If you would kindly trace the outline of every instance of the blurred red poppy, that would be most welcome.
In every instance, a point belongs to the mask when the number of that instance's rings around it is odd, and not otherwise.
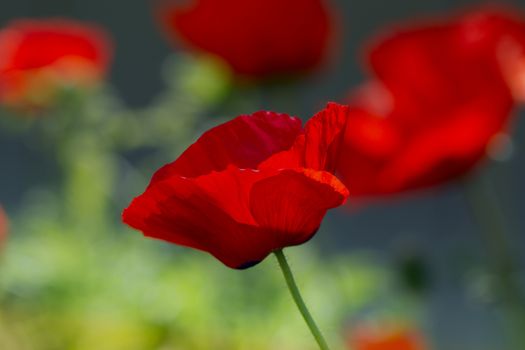
[[[368,57],[375,78],[352,93],[350,100],[351,108],[349,126],[345,139],[344,153],[339,166],[340,174],[352,196],[374,196],[400,192],[433,186],[465,174],[483,159],[487,151],[506,130],[514,107],[517,83],[508,80],[508,70],[518,67],[518,52],[525,52],[525,25],[506,12],[485,10],[471,13],[459,18],[432,22],[395,31],[373,44]]]
[[[191,48],[218,56],[227,62],[236,73],[242,76],[253,78],[262,78],[301,73],[316,68],[326,56],[334,30],[333,20],[327,0],[249,0],[197,0],[180,2],[172,0],[168,0],[160,8],[161,16],[169,36],[179,38]]]
[[[306,242],[315,234],[327,210],[342,204],[348,195],[347,190],[331,172],[346,121],[348,108],[330,103],[326,108],[306,123],[304,130],[299,119],[272,112],[258,112],[251,115],[241,116],[208,131],[191,146],[175,161],[165,166],[156,172],[145,192],[134,200],[123,213],[123,221],[132,227],[142,231],[147,236],[209,252],[226,265],[233,268],[247,268],[258,263],[274,250]]]
[[[89,87],[98,83],[104,76],[108,68],[111,55],[111,47],[108,37],[97,27],[66,19],[32,20],[15,20],[0,31],[0,103],[11,107],[36,108],[45,107],[52,103],[60,87]]]
[[[2,247],[7,238],[8,232],[8,221],[7,216],[1,205],[0,206],[0,248]]]
[[[349,335],[348,342],[349,349],[356,350],[422,350],[426,349],[424,343],[420,334],[414,330],[400,329],[395,330],[391,329],[387,330],[383,329],[378,329],[360,328]]]

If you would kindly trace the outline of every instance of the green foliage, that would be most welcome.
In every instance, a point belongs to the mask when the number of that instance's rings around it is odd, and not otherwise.
[[[66,349],[248,349],[313,349],[311,339],[291,300],[275,262],[271,258],[252,269],[240,272],[225,268],[208,255],[144,239],[137,233],[130,230],[108,226],[106,230],[115,230],[96,237],[80,229],[72,231],[70,225],[62,225],[47,217],[32,217],[23,217],[39,225],[22,225],[23,235],[11,239],[2,267],[1,284],[4,323],[2,325],[5,333],[22,335],[22,339],[28,340],[27,349],[54,349],[59,344]],[[292,250],[291,260],[295,268],[305,296],[322,325],[336,335],[341,334],[344,318],[370,301],[384,272],[381,268],[363,260],[342,258],[326,262],[302,247]],[[16,332],[11,329],[16,324]]]

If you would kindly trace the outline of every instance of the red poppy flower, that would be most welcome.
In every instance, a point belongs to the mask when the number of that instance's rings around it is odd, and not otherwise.
[[[99,82],[106,72],[109,64],[111,53],[110,45],[107,36],[100,30],[92,26],[68,20],[54,19],[50,20],[16,20],[0,31],[0,102],[8,106],[21,107],[40,107],[49,105],[60,87],[89,87]]]
[[[364,328],[360,328],[351,334],[348,340],[349,349],[360,350],[422,350],[426,349],[421,336],[416,331],[403,329],[395,330],[374,329]]]
[[[236,268],[247,268],[258,263],[274,250],[306,242],[315,234],[327,210],[342,204],[348,195],[347,190],[332,173],[347,115],[347,107],[331,104],[308,122],[303,130],[299,119],[272,112],[258,112],[251,115],[241,116],[208,131],[183,153],[177,160],[163,167],[155,173],[146,191],[134,200],[123,214],[123,222],[141,231],[147,236],[209,252],[229,267]]]
[[[489,146],[493,145],[498,136],[505,132],[514,106],[513,89],[507,78],[503,57],[510,61],[509,50],[525,49],[525,27],[504,12],[479,11],[453,20],[437,21],[397,31],[377,42],[370,50],[369,59],[375,78],[352,94],[349,127],[345,137],[345,145],[339,168],[341,177],[354,196],[372,196],[400,192],[433,186],[465,174],[483,159]]]
[[[243,76],[260,78],[277,75],[302,73],[318,66],[326,55],[333,31],[332,18],[326,0],[249,0],[194,0],[180,3],[172,0],[160,9],[167,33],[173,37],[179,37],[189,46],[199,51],[203,51],[217,56],[225,60],[235,72]]]

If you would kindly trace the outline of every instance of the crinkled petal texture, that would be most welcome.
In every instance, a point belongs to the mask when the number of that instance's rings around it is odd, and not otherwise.
[[[513,87],[509,85],[501,58],[509,42],[517,45],[520,39],[519,34],[525,37],[525,26],[519,31],[517,22],[503,12],[491,12],[486,10],[468,14],[458,19],[437,22],[398,31],[380,40],[371,48],[369,59],[375,78],[353,93],[351,97],[350,117],[338,170],[351,195],[364,197],[398,193],[437,185],[464,175],[483,159],[487,148],[498,134],[506,132],[515,103]]]
[[[249,0],[199,0],[184,2],[168,0],[167,5],[161,6],[160,13],[169,36],[180,38],[192,48],[218,56],[227,62],[236,73],[248,77],[262,78],[285,74],[296,74],[316,68],[326,55],[333,31],[333,20],[326,0]]]
[[[350,114],[350,110],[348,106],[341,105],[334,103],[328,103],[325,109],[319,112],[307,122],[303,132],[298,134],[290,148],[276,153],[259,164],[260,169],[284,168],[293,166],[324,170],[333,173],[335,172],[340,153],[345,131]]]
[[[97,27],[70,20],[60,19],[47,20],[16,20],[0,31],[0,100],[5,103],[13,105],[27,103],[38,98],[45,99],[58,84],[72,86],[87,86],[96,83],[102,79],[108,68],[112,54],[112,49],[107,35]]]
[[[206,132],[175,161],[160,169],[154,176],[154,181],[175,174],[187,177],[196,177],[210,172],[224,170],[229,164],[241,168],[249,168],[256,169],[258,164],[273,154],[291,147],[297,138],[302,132],[302,127],[300,119],[283,114],[261,111],[253,114],[240,116],[228,122],[218,126]]]
[[[145,192],[134,200],[122,215],[125,223],[141,231],[147,236],[209,252],[226,265],[233,268],[247,268],[258,263],[274,250],[303,243],[310,239],[316,232],[327,210],[341,205],[348,195],[347,189],[325,166],[313,167],[304,163],[304,152],[291,151],[299,148],[298,144],[310,144],[315,150],[328,149],[332,152],[338,152],[335,145],[341,143],[345,123],[337,123],[338,130],[327,129],[326,125],[334,125],[334,118],[346,119],[346,108],[339,106],[343,116],[312,119],[303,131],[299,120],[286,115],[269,112],[259,112],[249,116],[241,116],[208,131],[174,162],[167,165],[157,171]],[[274,156],[287,152],[291,154],[288,164],[281,162],[275,166],[261,166]],[[315,124],[321,129],[312,140],[307,136]],[[335,104],[326,108],[330,110],[337,108]],[[324,134],[331,142],[319,137]]]

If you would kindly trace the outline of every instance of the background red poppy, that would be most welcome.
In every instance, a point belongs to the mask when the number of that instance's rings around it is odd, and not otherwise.
[[[27,19],[14,21],[0,31],[0,54],[3,58],[0,62],[0,99],[5,105],[17,106],[46,105],[52,100],[55,90],[62,86],[83,86],[88,87],[99,82],[106,74],[112,54],[111,44],[107,35],[100,29],[92,25],[74,21],[57,19],[41,20],[35,20]]]
[[[351,335],[348,338],[349,349],[356,350],[422,350],[426,349],[421,336],[416,330],[404,329],[385,329],[382,327],[374,328],[376,327],[362,327],[353,331]]]
[[[236,0],[197,0],[187,2],[165,1],[158,11],[169,36],[180,39],[188,46],[196,50],[218,56],[227,62],[235,72],[242,76],[262,78],[296,74],[312,70],[318,66],[328,54],[329,46],[332,42],[335,25],[332,10],[327,0],[254,0],[250,1]]]
[[[6,241],[9,227],[7,215],[1,205],[0,206],[0,249],[1,249]]]
[[[376,40],[369,51],[368,58],[374,79],[357,90],[350,96],[352,128],[348,128],[345,151],[340,164],[340,172],[354,196],[375,196],[428,187],[462,176],[484,158],[491,143],[502,133],[506,133],[515,103],[511,89],[505,76],[501,58],[507,51],[509,45],[516,45],[515,49],[525,49],[520,40],[525,37],[525,26],[513,20],[512,16],[503,12],[478,11],[450,20],[446,19],[424,22],[396,30],[387,36]]]

